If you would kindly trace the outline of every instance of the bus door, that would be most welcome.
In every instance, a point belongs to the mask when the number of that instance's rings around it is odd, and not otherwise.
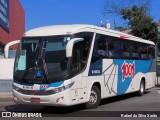
[[[74,81],[75,82],[73,88],[72,86],[73,90],[70,96],[74,97],[75,101],[78,100],[77,102],[85,101],[86,99],[86,90],[87,86],[86,81],[86,76],[83,76],[86,68],[87,67],[88,59],[90,51],[91,44],[93,37],[93,33],[89,32],[80,32],[82,33],[77,33],[73,36],[76,38],[84,38],[84,40],[79,42],[75,43],[73,47],[73,51],[71,67],[71,72],[73,76],[72,81]]]
[[[71,93],[71,102],[72,104],[83,101],[85,99],[85,95],[82,94],[83,90],[82,85],[83,80],[83,76],[82,72],[83,74],[84,65],[82,59],[83,54],[81,42],[77,42],[79,43],[75,43],[73,49],[73,53],[71,63],[71,76],[73,76],[72,78],[72,82],[74,82],[74,85],[72,86]]]

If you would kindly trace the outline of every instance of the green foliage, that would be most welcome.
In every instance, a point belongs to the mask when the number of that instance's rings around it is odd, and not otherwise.
[[[156,42],[158,38],[158,24],[152,21],[154,20],[149,16],[147,16],[147,11],[145,7],[142,7],[138,8],[137,6],[134,6],[130,8],[125,8],[121,9],[121,14],[124,20],[128,20],[129,22],[128,24],[132,30],[132,34],[136,36],[140,37],[144,39],[148,39],[153,41]]]
[[[157,39],[158,37],[157,41],[160,42],[160,26],[159,29],[158,36]]]
[[[121,26],[119,26],[114,29],[121,31],[127,30],[127,29]]]

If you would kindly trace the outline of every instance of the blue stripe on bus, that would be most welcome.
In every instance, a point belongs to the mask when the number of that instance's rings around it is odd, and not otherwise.
[[[118,65],[118,75],[119,73],[118,78],[117,93],[117,95],[123,94],[126,93],[126,92],[128,89],[132,81],[132,77],[131,76],[124,79],[126,80],[123,80],[122,66],[124,62],[128,63],[129,64],[133,64],[134,62],[134,68],[135,66],[134,71],[134,77],[137,73],[141,72],[142,73],[147,73],[149,71],[152,64],[152,60],[124,60],[126,61],[122,60],[113,60],[114,64]]]
[[[40,89],[42,86],[48,86],[48,88],[51,87],[58,87],[62,85],[63,83],[63,81],[59,82],[57,82],[49,84],[37,84],[40,85]],[[14,82],[20,85],[29,86],[34,86],[34,84],[28,84],[22,83],[15,81]],[[43,88],[43,90],[44,90],[44,89]]]
[[[118,75],[117,90],[117,95],[124,94],[128,89],[131,83],[133,78],[131,77],[133,76],[129,76],[124,79],[122,78],[124,77],[122,71],[122,67],[125,62],[128,65],[126,66],[134,64],[134,76],[138,73],[140,72],[145,74],[145,73],[149,72],[150,69],[152,65],[153,60],[124,60],[114,59],[113,62],[114,65],[118,65]],[[89,76],[97,76],[102,75],[102,60],[100,60],[98,61],[93,64],[91,64],[89,71],[88,77]]]
[[[88,76],[95,76],[102,75],[102,60],[100,60],[96,61],[93,65],[92,63],[89,70],[89,72]]]
[[[59,82],[49,84],[49,87],[58,87],[62,85],[63,83],[63,81]]]
[[[41,91],[45,91],[47,88],[54,87],[58,87],[62,85],[63,83],[63,81],[59,82],[57,82],[49,84],[40,84],[40,89]],[[48,86],[46,88],[41,86]]]

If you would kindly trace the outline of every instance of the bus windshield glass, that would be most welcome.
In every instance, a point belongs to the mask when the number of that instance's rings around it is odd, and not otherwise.
[[[23,38],[19,46],[19,49],[16,56],[14,75],[20,79],[26,79],[30,80],[35,79],[44,79],[50,81],[50,79],[53,83],[53,79],[65,76],[67,73],[68,67],[67,69],[68,62],[68,58],[66,58],[66,47],[67,41],[71,38],[69,37],[51,37],[47,38]]]

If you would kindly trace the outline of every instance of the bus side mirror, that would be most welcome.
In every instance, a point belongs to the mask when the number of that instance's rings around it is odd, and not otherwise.
[[[9,54],[9,50],[10,46],[17,44],[21,41],[20,40],[16,40],[11,42],[10,42],[5,46],[4,51],[4,55],[6,59],[8,58]]]
[[[71,39],[67,44],[66,49],[66,56],[67,58],[72,57],[72,52],[74,44],[76,43],[84,40],[84,38],[75,38]]]

